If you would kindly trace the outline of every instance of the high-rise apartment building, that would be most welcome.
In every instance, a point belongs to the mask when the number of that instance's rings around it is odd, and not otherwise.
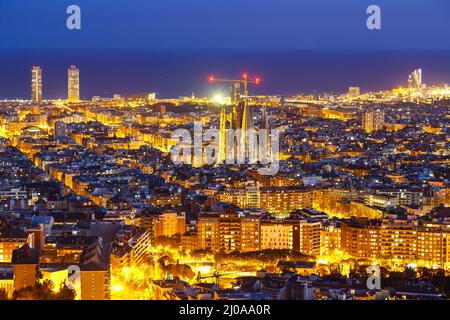
[[[387,215],[383,220],[380,231],[380,236],[381,256],[395,260],[408,261],[414,261],[417,256],[417,227],[415,221],[408,219],[398,219],[396,215],[391,216]]]
[[[171,237],[177,234],[184,234],[186,226],[186,219],[184,213],[179,214],[176,212],[167,212],[158,216],[155,221],[154,230],[154,237],[156,238],[162,236],[167,237]]]
[[[19,230],[0,230],[0,263],[10,263],[12,259],[13,251],[20,248],[26,244],[32,244],[33,240],[33,235]]]
[[[381,250],[380,237],[381,221],[364,219],[359,219],[346,222],[341,225],[341,248],[343,252],[353,257],[356,257],[362,259],[376,259],[380,257]]]
[[[291,213],[292,211],[309,208],[312,208],[313,202],[313,190],[310,189],[296,188],[272,187],[260,188],[260,204],[261,208],[268,212],[282,216]]]
[[[321,230],[321,237],[320,244],[321,242],[320,253],[323,257],[324,256],[330,255],[341,250],[341,230],[340,223],[334,219],[333,221],[329,221],[324,223]]]
[[[199,217],[198,224],[198,241],[199,249],[207,249],[217,251],[234,252],[232,251],[246,252],[259,251],[260,247],[260,220],[258,217],[244,216],[234,213],[224,213],[222,214],[204,214]]]
[[[450,228],[446,222],[431,221],[418,221],[415,216],[400,216],[389,214],[382,220],[359,219],[345,222],[341,224],[341,248],[342,252],[358,259],[388,259],[410,263],[416,262],[424,266],[431,268],[448,268],[450,261],[449,253],[450,244],[448,240],[450,232]],[[322,242],[322,246],[326,246],[326,243]]]
[[[312,220],[311,221],[307,220],[301,220],[299,226],[300,226],[299,231],[299,251],[303,254],[310,256],[319,256],[320,254],[321,226],[321,222]]]
[[[363,129],[368,133],[369,133],[383,129],[383,128],[385,124],[385,115],[383,111],[368,111],[363,114],[362,125],[363,123]]]
[[[444,224],[430,222],[424,223],[418,226],[417,233],[417,260],[432,268],[439,267],[447,269],[450,267],[450,225],[443,223]]]
[[[267,221],[261,222],[260,240],[261,246],[261,250],[293,250],[294,246],[294,226],[292,223],[288,223],[284,221],[269,220]]]
[[[219,237],[219,220],[217,215],[213,214],[202,214],[198,220],[198,234],[197,232],[198,240],[198,248],[201,249],[215,250],[219,250],[220,246]]]
[[[13,268],[14,280],[14,289],[18,290],[35,285],[37,276],[39,258],[36,250],[32,248],[31,249],[27,243],[20,248],[13,251],[12,264]]]

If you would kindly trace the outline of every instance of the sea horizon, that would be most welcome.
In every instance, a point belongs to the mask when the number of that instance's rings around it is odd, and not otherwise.
[[[450,50],[408,50],[404,49],[386,50],[346,49],[287,49],[283,50],[271,49],[248,50],[236,49],[185,49],[125,50],[121,49],[107,50],[40,50],[0,50],[0,99],[28,99],[30,95],[31,67],[35,65],[41,66],[43,73],[43,94],[45,99],[64,99],[67,91],[67,68],[71,65],[76,65],[80,70],[80,91],[82,99],[89,100],[93,96],[101,96],[108,97],[114,94],[128,95],[156,91],[158,98],[177,98],[181,96],[212,96],[217,93],[228,94],[228,86],[212,85],[207,82],[207,76],[212,75],[229,78],[237,78],[244,71],[263,78],[262,86],[252,89],[251,94],[272,95],[293,95],[303,93],[343,93],[351,86],[360,86],[362,92],[389,90],[396,87],[407,86],[407,75],[416,68],[423,68],[423,82],[432,85],[450,82]]]

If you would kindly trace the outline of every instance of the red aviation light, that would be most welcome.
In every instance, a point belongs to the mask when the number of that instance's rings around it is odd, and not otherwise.
[[[208,79],[209,82],[215,82],[216,80],[217,79],[213,76],[209,76]]]
[[[262,80],[261,77],[256,77],[255,80],[255,84],[257,85],[261,84]]]
[[[246,80],[248,79],[248,73],[244,72],[242,75],[242,78]]]

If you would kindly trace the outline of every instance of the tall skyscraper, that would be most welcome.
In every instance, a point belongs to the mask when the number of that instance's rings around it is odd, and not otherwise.
[[[42,101],[42,71],[40,67],[38,66],[33,66],[32,71],[32,76],[31,93],[32,97],[31,97],[33,102],[38,102]]]
[[[79,69],[77,69],[73,64],[68,70],[68,101],[71,102],[78,102],[79,100]]]
[[[218,164],[219,164],[223,163],[226,159],[226,138],[227,124],[229,117],[227,114],[226,110],[226,106],[222,106],[221,108],[220,117],[220,128],[219,145]]]
[[[383,129],[385,122],[384,124],[385,119],[385,115],[383,111],[378,110],[376,111],[366,111],[363,115],[363,129],[368,133],[369,133]]]
[[[416,69],[409,75],[408,80],[408,84],[410,89],[420,89],[422,86],[422,69]]]

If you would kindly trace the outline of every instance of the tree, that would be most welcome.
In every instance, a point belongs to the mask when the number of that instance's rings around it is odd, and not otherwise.
[[[75,290],[69,288],[65,282],[64,284],[62,284],[58,292],[55,294],[54,299],[57,300],[75,300],[76,294]]]
[[[46,280],[42,282],[36,282],[34,286],[28,286],[24,288],[14,291],[13,296],[13,300],[52,300],[53,290],[53,284],[50,280]]]
[[[405,267],[404,275],[407,281],[415,280],[417,278],[417,274],[415,270],[412,268],[407,267],[406,269]]]
[[[257,263],[267,265],[276,265],[280,261],[313,261],[312,257],[303,254],[298,252],[287,250],[262,250],[264,251],[246,252],[241,253],[239,252],[234,252],[228,253],[222,252],[216,253],[215,258],[216,262],[221,263],[234,263],[238,261],[244,261],[250,263]]]
[[[8,300],[8,295],[5,289],[0,289],[0,301],[7,300]]]
[[[68,288],[66,284],[62,285],[59,291],[55,292],[53,283],[49,280],[45,280],[42,282],[36,282],[35,286],[30,286],[14,291],[13,296],[13,300],[75,300],[75,291]]]
[[[194,273],[189,265],[181,264],[169,264],[165,269],[165,273],[168,274],[172,275],[173,277],[177,277],[183,279],[192,279],[195,277],[195,273]]]
[[[160,236],[155,239],[155,246],[159,246],[159,245],[170,248],[174,249],[178,249],[180,247],[181,243],[181,238],[179,237],[174,236],[172,237]]]
[[[367,268],[367,266],[363,265],[359,266],[358,264],[355,268],[350,271],[350,278],[355,278],[359,279],[366,278],[368,277]]]
[[[428,269],[429,268],[419,267],[421,268],[417,268],[418,279],[422,281],[429,281],[433,277],[433,273],[432,270]]]

